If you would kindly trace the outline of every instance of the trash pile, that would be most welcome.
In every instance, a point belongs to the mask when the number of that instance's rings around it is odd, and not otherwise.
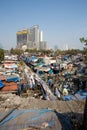
[[[16,94],[20,96],[20,95],[24,96],[23,95],[29,96],[29,94],[28,94],[31,90],[31,94],[32,98],[34,95],[36,98],[48,100],[65,100],[63,101],[72,100],[81,100],[86,99],[87,93],[87,80],[86,82],[87,74],[87,65],[82,61],[81,63],[78,59],[78,62],[76,62],[77,59],[67,56],[62,57],[61,59],[56,57],[56,59],[51,57],[44,57],[44,58],[33,56],[29,57],[24,56],[22,57],[20,62],[20,59],[15,68],[13,67],[13,69],[6,70],[7,64],[7,63],[12,64],[11,67],[12,67],[14,63],[15,62],[9,61],[4,63],[5,70],[1,73],[1,77],[3,75],[4,78],[2,80],[1,78],[0,91],[15,91]],[[22,64],[21,65],[19,64],[21,61]]]
[[[58,115],[55,120],[57,119],[57,124],[59,121],[60,127],[63,120],[64,122],[66,115],[63,119],[63,113],[68,115],[72,120],[72,124],[77,124],[82,123],[85,103],[85,100],[87,96],[87,63],[86,65],[83,61],[79,62],[81,61],[75,62],[78,60],[74,58],[76,57],[70,59],[70,57],[62,57],[61,59],[50,57],[44,57],[44,58],[33,56],[34,57],[29,57],[23,56],[17,63],[17,65],[9,65],[11,63],[15,63],[10,61],[8,65],[10,67],[9,69],[5,68],[6,67],[8,62],[6,62],[5,61],[4,69],[2,65],[0,68],[0,94],[1,92],[0,99],[0,111],[3,113],[0,113],[2,116],[4,111],[5,112],[6,112],[5,118],[2,117],[0,124],[0,128],[4,129],[7,125],[12,128],[14,125],[14,121],[13,123],[11,119],[9,122],[5,123],[7,120],[12,118],[16,123],[19,121],[20,117],[18,115],[26,117],[25,115],[26,113],[30,115],[30,109],[34,112],[33,108],[38,110],[35,110],[36,117],[32,117],[32,121],[28,118],[29,122],[25,122],[23,119],[28,120],[24,118],[18,123],[20,124],[16,125],[21,129],[24,128],[28,129],[27,128],[28,123],[33,127],[33,129],[45,129],[53,128],[57,127],[58,128],[53,121],[53,120],[47,118],[44,120],[48,119],[48,121],[44,122],[45,121],[40,122],[41,117],[39,117],[38,113],[44,113],[44,109],[48,111],[48,118],[50,112],[54,113],[55,109]],[[7,112],[11,109],[12,109],[11,114],[10,112],[7,116]],[[62,115],[62,120],[58,120],[60,115]],[[38,117],[36,116],[38,115],[39,121],[33,119]],[[55,114],[51,114],[54,120]],[[66,120],[70,123],[70,119]],[[13,126],[10,126],[11,121]],[[67,126],[63,126],[67,129],[68,130]],[[13,108],[17,108],[17,110],[15,109]],[[79,119],[76,118],[79,117]],[[77,114],[79,113],[80,115]],[[16,127],[14,128],[17,129]]]
[[[87,64],[85,64],[82,60],[80,63],[80,57],[75,59],[75,56],[73,57],[74,58],[65,56],[60,59],[57,59],[56,57],[55,63],[53,59],[48,57],[43,58],[43,60],[38,60],[41,58],[32,57],[36,59],[35,60],[31,58],[27,57],[25,57],[23,58],[25,63],[30,67],[35,74],[37,74],[40,79],[39,82],[40,86],[44,86],[41,83],[42,79],[43,80],[45,85],[44,89],[44,91],[47,85],[49,87],[46,89],[50,89],[55,97],[54,99],[65,100],[65,101],[70,100],[81,100],[86,99],[87,93],[87,79],[86,81],[87,75]],[[46,64],[47,61],[49,61],[49,64]],[[78,58],[78,63],[77,61]]]

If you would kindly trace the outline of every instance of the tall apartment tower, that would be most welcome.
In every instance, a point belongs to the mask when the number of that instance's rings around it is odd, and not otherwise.
[[[40,26],[36,25],[30,28],[30,41],[32,41],[32,43],[34,47],[34,48],[39,49],[40,38],[39,34],[40,32],[39,27]]]
[[[33,26],[29,29],[24,30],[20,31],[17,32],[17,48],[22,49],[23,46],[26,46],[28,50],[29,49],[38,49],[36,50],[41,49],[45,49],[46,47],[46,43],[47,42],[43,41],[43,32],[41,31],[40,30],[38,25],[35,25]]]
[[[27,29],[20,31],[17,32],[17,48],[21,49],[22,47],[23,46],[28,44],[29,42],[29,38],[30,40],[29,35],[29,30]]]
[[[44,41],[43,40],[43,33],[44,32],[40,31],[40,42]]]

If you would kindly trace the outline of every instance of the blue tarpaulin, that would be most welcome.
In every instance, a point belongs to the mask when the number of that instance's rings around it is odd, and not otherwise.
[[[63,96],[63,100],[68,101],[69,100],[73,100],[73,95],[65,95],[67,96]]]
[[[37,109],[29,110],[18,110],[17,109],[13,110],[14,111],[8,113],[6,116],[5,113],[2,113],[0,111],[0,130],[16,130],[23,129],[34,128],[38,128],[38,130],[71,130],[72,128],[72,126],[69,119],[64,117],[63,115],[59,113],[59,115],[57,115],[57,113],[52,110],[47,109],[35,110]]]
[[[0,88],[3,88],[5,86],[2,82],[2,80],[0,80]]]
[[[75,95],[78,99],[79,100],[86,99],[87,95],[87,91],[85,91],[79,90]]]
[[[10,82],[16,82],[20,80],[19,77],[9,77],[5,79],[7,80],[5,81]]]
[[[86,99],[87,95],[87,91],[80,91],[82,90],[79,91],[73,95],[69,95],[63,96],[63,100],[67,101],[70,100],[81,100]]]

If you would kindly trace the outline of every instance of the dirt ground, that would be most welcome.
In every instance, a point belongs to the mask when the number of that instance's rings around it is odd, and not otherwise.
[[[37,99],[34,97],[24,97],[9,93],[7,94],[0,94],[0,111],[6,111],[13,108],[17,107],[19,109],[42,109],[44,108],[53,109],[59,112],[65,113],[68,112],[78,113],[82,113],[84,112],[85,100],[79,101],[74,100],[70,101],[59,101],[61,100],[49,101],[45,100]]]
[[[14,109],[20,109],[18,110],[27,109],[42,109],[46,108],[50,109],[55,110],[59,113],[63,113],[63,114],[67,116],[65,117],[70,117],[71,120],[74,126],[75,127],[79,127],[79,125],[81,125],[83,120],[83,116],[85,103],[85,100],[81,101],[73,101],[75,100],[69,101],[58,101],[60,100],[50,101],[37,99],[34,97],[21,97],[17,95],[9,93],[7,94],[0,94],[0,112],[7,112]],[[32,127],[31,130],[33,130]]]

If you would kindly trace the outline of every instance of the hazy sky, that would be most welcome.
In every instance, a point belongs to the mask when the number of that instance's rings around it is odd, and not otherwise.
[[[48,42],[47,43],[48,47],[53,48],[56,46],[60,49],[65,47],[66,44],[68,44],[69,48],[75,48],[82,49],[83,45],[78,38],[83,37],[87,38],[87,0],[0,0],[0,45],[1,45],[5,48],[9,49],[12,47],[16,47],[16,32],[25,28],[29,28],[34,25],[38,25],[40,26],[40,30],[43,30],[43,39]]]

